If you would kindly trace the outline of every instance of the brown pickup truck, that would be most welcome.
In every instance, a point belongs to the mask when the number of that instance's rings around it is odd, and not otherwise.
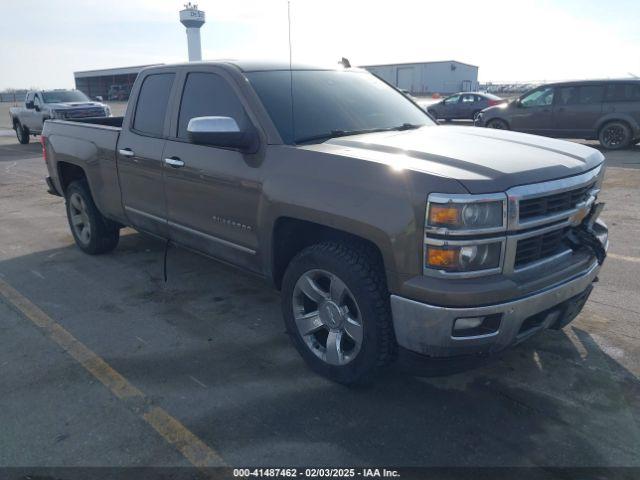
[[[364,381],[406,351],[429,357],[472,357],[494,353],[546,328],[562,328],[578,314],[590,292],[607,249],[607,228],[598,218],[602,205],[595,202],[604,175],[603,154],[586,146],[514,132],[467,127],[437,126],[423,110],[400,92],[363,70],[348,68],[333,69],[245,62],[216,62],[153,67],[139,73],[124,117],[45,122],[42,143],[49,173],[49,191],[65,197],[69,223],[78,247],[92,255],[115,249],[121,227],[128,226],[267,277],[282,293],[283,319],[297,349],[314,370],[343,384]]]

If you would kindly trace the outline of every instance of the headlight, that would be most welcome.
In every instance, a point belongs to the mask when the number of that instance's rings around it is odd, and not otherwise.
[[[502,241],[488,243],[457,245],[425,245],[425,267],[450,272],[468,272],[497,269],[500,267],[502,251]]]
[[[65,114],[64,111],[58,110],[54,110],[52,113],[52,118],[57,119],[63,119],[65,118]]]
[[[431,194],[429,198],[425,226],[427,230],[440,234],[489,233],[506,229],[506,196],[502,194],[492,194],[484,196]]]

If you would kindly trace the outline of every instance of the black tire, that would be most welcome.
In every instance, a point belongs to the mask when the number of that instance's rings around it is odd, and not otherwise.
[[[106,253],[113,250],[118,245],[120,229],[119,225],[105,218],[100,212],[94,202],[86,180],[78,180],[71,183],[67,188],[65,194],[67,216],[70,228],[77,246],[86,253],[93,255]],[[88,224],[88,236],[83,227]],[[78,225],[77,220],[80,216],[82,224]],[[77,207],[79,201],[82,207]]]
[[[15,132],[16,130],[16,135],[20,144],[28,144],[30,140],[30,133],[27,127],[22,126],[21,122],[16,122],[14,126]]]
[[[476,112],[475,110],[472,114],[471,120],[473,120],[475,122],[477,115],[482,111],[478,110]]]
[[[598,135],[598,139],[602,147],[608,150],[618,150],[626,148],[631,144],[632,135],[631,134],[631,130],[626,123],[619,121],[611,121],[602,126]]]
[[[505,130],[509,130],[509,126],[505,120],[499,119],[491,119],[486,123],[486,127],[489,128]]]
[[[338,383],[346,384],[367,383],[384,367],[394,360],[397,350],[391,317],[390,301],[383,267],[376,254],[367,247],[351,241],[338,242],[329,241],[308,247],[302,251],[290,262],[284,275],[282,287],[282,306],[285,325],[297,350],[312,370]],[[348,294],[352,295],[362,327],[360,348],[349,362],[343,365],[333,365],[322,359],[307,344],[298,328],[294,314],[294,308],[296,285],[304,276],[319,269],[335,276],[346,285]],[[317,307],[319,319],[321,307],[319,302]]]

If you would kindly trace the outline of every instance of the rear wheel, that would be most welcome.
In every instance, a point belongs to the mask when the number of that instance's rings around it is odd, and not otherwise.
[[[30,139],[29,134],[29,130],[25,127],[19,122],[16,122],[15,126],[14,126],[16,133],[16,135],[20,144],[28,144]]]
[[[393,359],[396,347],[391,320],[389,297],[382,267],[379,262],[368,249],[355,243],[342,243],[326,242],[308,247],[297,255],[290,263],[283,279],[282,294],[283,313],[287,330],[300,354],[314,371],[334,381],[345,384],[361,383],[370,380],[379,370]]]
[[[98,210],[92,198],[88,185],[85,180],[71,182],[66,191],[66,207],[69,224],[75,241],[78,247],[86,253],[91,254],[99,254],[109,252],[117,246],[119,239],[119,225],[105,218]]]
[[[611,150],[617,150],[627,148],[631,142],[631,131],[626,123],[617,121],[606,123],[600,130],[598,138],[601,145],[605,148]]]
[[[504,120],[500,119],[493,119],[489,121],[488,121],[486,125],[488,129],[489,128],[505,130],[508,130],[509,128],[508,124]]]

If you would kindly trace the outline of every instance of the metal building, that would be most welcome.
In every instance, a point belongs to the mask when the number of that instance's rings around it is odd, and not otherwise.
[[[137,66],[97,70],[93,70],[74,72],[75,84],[76,88],[84,93],[91,98],[99,96],[104,100],[118,100],[127,101],[134,82],[139,72],[144,68],[152,65]]]
[[[446,94],[464,91],[475,91],[478,87],[478,66],[452,60],[446,61],[424,62],[361,66],[394,86],[416,95],[431,94],[435,93]]]

